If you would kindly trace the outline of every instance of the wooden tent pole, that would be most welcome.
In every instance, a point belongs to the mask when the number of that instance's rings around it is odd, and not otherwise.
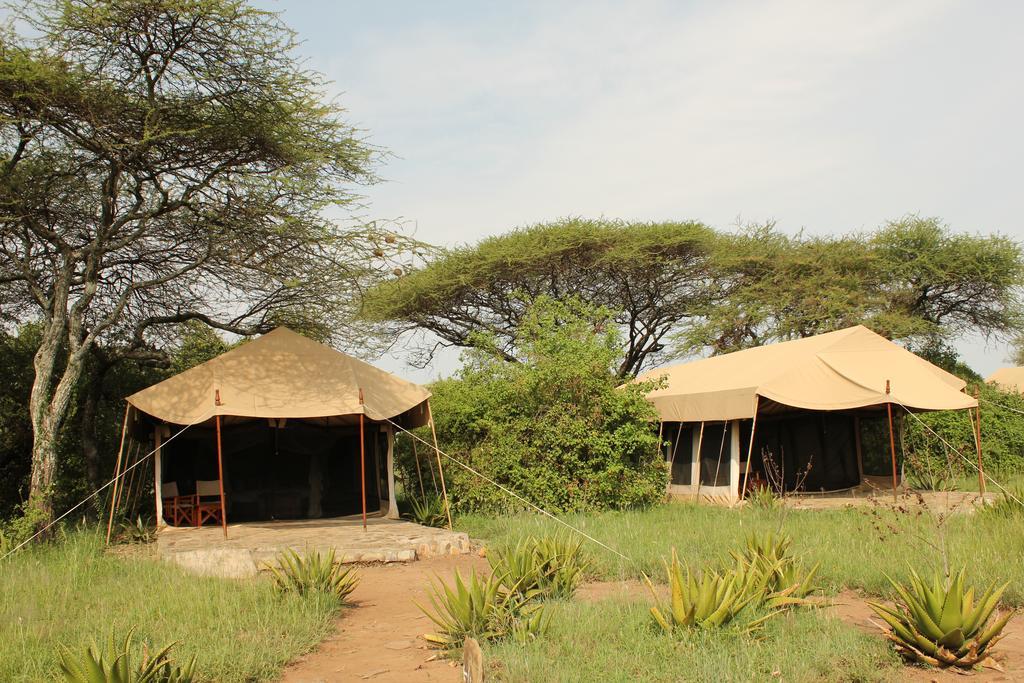
[[[421,500],[426,501],[425,491],[420,462],[416,444],[416,437],[410,436],[413,451],[421,494]]]
[[[753,453],[753,449],[755,436],[759,406],[759,395],[755,395],[755,407],[752,422],[752,426],[748,450],[748,454],[742,486],[740,499],[744,501],[749,479],[750,465]]]
[[[980,391],[975,387],[975,397],[978,402],[976,409],[976,420],[972,420],[974,426],[977,456],[978,462],[979,484],[979,491],[982,496],[986,494],[986,489],[982,455],[981,419],[980,410]],[[969,417],[973,412],[968,408]]]
[[[701,473],[702,463],[701,456],[703,436],[704,432],[705,423],[702,419],[700,426],[696,452],[694,456],[694,461],[697,465],[696,490],[696,500],[699,504],[699,499],[701,483]],[[693,486],[693,482],[691,482],[691,486]]]
[[[440,476],[449,530],[453,530],[453,527],[449,501],[447,493],[440,453],[437,440],[435,424],[432,415],[431,407],[428,399],[426,402],[427,406],[428,419],[430,424],[434,445],[437,462],[439,476]]]
[[[366,496],[365,467],[365,436],[364,431],[365,415],[361,411],[359,424],[360,428],[359,432],[360,438],[360,461],[361,483],[362,505],[362,524],[364,533],[367,529]],[[359,402],[362,409],[364,402],[363,389],[359,388]]]
[[[892,481],[892,487],[894,502],[898,501],[897,490],[897,478],[896,455],[893,421],[892,406],[891,401],[887,401],[888,424],[891,455]],[[891,391],[890,381],[886,379],[886,396],[890,395]]]
[[[215,418],[216,442],[217,451],[218,471],[219,495],[220,499],[222,527],[225,539],[227,537],[227,532],[226,505],[224,487],[221,428],[221,421],[219,413]],[[219,390],[217,392],[217,404],[220,405]],[[196,513],[198,520],[198,509]]]
[[[127,429],[127,424],[131,405],[126,403],[119,449],[116,461],[115,470],[115,476],[111,498],[111,506],[105,544],[109,545],[112,531],[112,527],[114,515],[118,497],[118,491],[120,480],[122,459],[125,440]]]

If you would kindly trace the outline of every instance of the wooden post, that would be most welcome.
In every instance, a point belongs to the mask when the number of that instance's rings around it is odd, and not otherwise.
[[[702,444],[705,425],[703,419],[700,424],[699,432],[697,438],[696,449],[693,457],[691,473],[691,487],[695,486],[696,495],[695,493],[696,502],[699,502],[699,498],[701,483],[701,471],[702,463],[701,458]]]
[[[227,538],[227,519],[224,485],[223,463],[222,456],[221,421],[219,413],[215,418],[216,442],[218,466],[219,493],[221,509],[221,518],[224,537]],[[220,405],[219,390],[217,392],[217,404]],[[199,514],[196,510],[197,520],[199,519]]]
[[[892,480],[892,487],[894,502],[898,501],[897,490],[897,477],[896,456],[895,441],[893,423],[892,404],[890,400],[886,402],[887,408],[889,432],[891,456]],[[891,391],[890,381],[886,379],[886,396],[890,395]]]
[[[745,499],[745,495],[748,484],[750,467],[750,463],[752,458],[756,429],[757,419],[759,407],[759,395],[755,395],[755,407],[752,422],[752,426],[748,450],[748,455],[746,463],[745,471],[742,483],[741,496],[741,500]]]
[[[127,428],[128,417],[131,405],[126,403],[119,449],[116,461],[115,470],[115,475],[111,497],[111,506],[106,537],[106,545],[109,545],[112,529],[113,520],[118,500],[119,484],[121,476],[121,470],[122,458]]]
[[[978,402],[976,409],[976,420],[972,420],[974,427],[976,446],[978,464],[979,484],[979,491],[982,497],[986,492],[985,480],[983,468],[981,430],[980,399],[980,391],[975,387],[975,397]],[[973,412],[968,408],[969,417]]]
[[[447,494],[440,453],[437,440],[435,424],[432,415],[429,399],[426,401],[429,424],[431,428],[437,462],[439,476],[440,476],[449,530],[453,530],[453,527],[449,501]]]
[[[425,490],[418,453],[416,445],[416,437],[410,434],[410,440],[412,445],[418,478],[422,501],[426,501]]]
[[[154,483],[156,522],[158,530],[162,526],[167,526],[163,516],[162,489],[162,433],[165,426],[157,424],[154,428]]]
[[[386,426],[385,431],[387,439],[386,465],[387,469],[388,493],[388,510],[387,517],[390,519],[400,519],[397,504],[394,465],[394,450],[395,434],[393,426]]]
[[[359,432],[360,438],[361,487],[362,499],[362,525],[365,533],[367,526],[366,499],[365,467],[365,446],[364,427],[365,417],[363,411],[360,414],[360,428]],[[362,410],[364,402],[363,390],[359,388],[359,402]]]

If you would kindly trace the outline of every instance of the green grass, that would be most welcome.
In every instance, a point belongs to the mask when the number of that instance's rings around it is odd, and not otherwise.
[[[649,615],[647,603],[613,599],[593,603],[573,602],[551,603],[553,614],[551,629],[541,638],[525,646],[509,642],[488,646],[485,653],[492,664],[492,676],[497,680],[518,682],[547,681],[760,681],[779,680],[793,682],[831,680],[854,681],[898,680],[901,669],[898,657],[882,638],[870,636],[813,610],[802,610],[770,620],[756,638],[731,628],[709,631],[693,630],[677,641],[657,629]]]
[[[812,562],[821,561],[819,580],[830,593],[847,587],[885,596],[891,594],[885,574],[905,581],[910,566],[926,573],[942,566],[941,553],[926,542],[939,543],[940,537],[931,518],[912,509],[905,514],[881,513],[881,519],[873,517],[869,509],[808,510],[764,511],[675,503],[658,506],[648,510],[565,516],[565,520],[636,561],[631,563],[590,542],[586,546],[594,559],[593,576],[602,579],[637,578],[644,572],[659,582],[664,580],[662,561],[674,546],[684,561],[698,563],[720,560],[753,532],[779,529],[780,521],[784,531],[794,537],[793,551]],[[952,567],[966,566],[972,581],[981,584],[1010,581],[1005,600],[1016,606],[1024,604],[1024,536],[1021,519],[984,513],[954,515],[946,524],[949,560]],[[462,516],[456,525],[472,536],[494,544],[510,543],[526,535],[564,531],[564,527],[537,515],[497,518]]]
[[[138,637],[158,646],[179,640],[171,655],[181,662],[196,654],[200,680],[239,681],[272,679],[286,661],[311,648],[329,634],[338,604],[329,600],[277,593],[265,578],[241,581],[192,576],[169,564],[142,557],[120,557],[102,552],[102,537],[91,531],[78,531],[62,542],[23,551],[0,564],[0,681],[56,680],[61,645],[77,652],[95,640],[104,641],[114,627],[120,635],[135,625]]]

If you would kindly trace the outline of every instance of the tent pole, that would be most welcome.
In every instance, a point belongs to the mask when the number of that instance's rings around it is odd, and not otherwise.
[[[982,452],[981,429],[980,400],[980,392],[976,387],[975,392],[975,397],[978,402],[976,409],[976,420],[971,419],[974,427],[978,464],[979,480],[979,491],[982,497],[986,492],[985,479],[983,467]],[[969,417],[973,412],[968,408]]]
[[[218,477],[222,527],[225,539],[227,537],[226,503],[225,501],[222,450],[221,427],[221,421],[219,413],[215,418],[216,441],[218,465]],[[218,390],[217,404],[220,405],[219,394],[219,390]],[[196,513],[198,518],[198,509]]]
[[[894,503],[898,500],[897,493],[897,479],[896,456],[895,441],[893,427],[893,422],[892,405],[891,401],[887,401],[888,424],[891,455],[892,487]],[[886,380],[886,395],[888,396],[891,392],[890,380]]]
[[[753,453],[753,449],[756,430],[757,421],[759,406],[759,395],[755,395],[755,407],[752,422],[752,426],[748,450],[748,455],[743,479],[740,499],[744,500],[749,479],[750,465]]]
[[[696,465],[696,502],[699,503],[699,499],[701,483],[701,459],[702,443],[705,423],[702,419],[700,426],[696,449],[696,453],[694,454],[693,461]],[[691,469],[691,479],[693,472]],[[691,486],[693,486],[693,482],[691,482]]]
[[[669,466],[669,480],[671,483],[672,471],[672,467],[674,466],[674,462],[680,439],[683,422],[680,422],[677,431],[675,442],[670,453]]]
[[[362,525],[365,533],[367,526],[366,501],[365,464],[365,444],[364,427],[365,417],[362,411],[359,418],[360,456],[361,487],[362,503]],[[359,388],[359,402],[362,410],[364,402],[363,390]]]
[[[130,404],[126,403],[119,449],[116,461],[114,487],[111,496],[111,506],[105,543],[109,546],[112,530],[113,519],[118,498],[118,490],[120,481],[122,458],[130,408]]]
[[[163,424],[154,426],[154,488],[155,500],[156,520],[157,528],[167,525],[163,516],[162,479],[162,438]]]
[[[413,437],[409,437],[412,445],[420,489],[421,491],[421,500],[426,501],[425,491],[420,462],[416,445],[416,439]]]
[[[430,424],[434,445],[439,475],[441,480],[442,489],[447,517],[449,531],[453,530],[453,527],[449,501],[447,493],[440,453],[437,440],[435,424],[432,415],[431,407],[428,399],[426,402],[427,406],[428,419]]]

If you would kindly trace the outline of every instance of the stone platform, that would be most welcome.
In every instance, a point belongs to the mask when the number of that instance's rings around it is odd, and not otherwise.
[[[361,516],[331,519],[283,521],[229,524],[226,539],[220,526],[188,527],[164,527],[157,535],[157,552],[160,558],[180,565],[192,573],[238,578],[253,576],[285,549],[292,549],[300,553],[313,549],[325,552],[333,548],[341,562],[405,562],[433,557],[468,553],[470,549],[469,537],[464,533],[422,526],[408,521],[387,519],[382,516],[368,517],[367,530],[363,530]]]

